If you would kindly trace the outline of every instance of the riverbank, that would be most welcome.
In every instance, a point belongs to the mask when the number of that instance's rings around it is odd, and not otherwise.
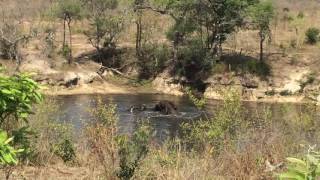
[[[163,95],[170,95],[179,97],[184,95],[175,94],[162,92],[155,89],[151,87],[146,88],[144,87],[136,87],[125,85],[118,85],[107,82],[103,82],[103,83],[96,84],[98,83],[80,85],[75,87],[67,88],[57,86],[53,86],[49,87],[43,86],[42,90],[41,90],[43,94],[51,96],[79,95],[92,95],[96,94],[105,95],[111,95],[115,94],[120,95],[136,95],[140,94]],[[312,102],[312,101],[303,96],[290,96],[286,97],[278,96],[269,97],[262,99],[250,100],[241,98],[243,102],[271,103],[303,103]],[[206,97],[206,99],[211,100],[221,100],[224,98],[216,96],[217,97]]]
[[[176,77],[172,77],[169,73],[165,71],[152,80],[144,81],[140,81],[120,76],[111,71],[106,71],[101,74],[98,73],[101,65],[92,61],[82,61],[69,65],[65,64],[62,60],[55,62],[54,67],[48,60],[29,55],[21,65],[20,72],[32,74],[34,80],[43,86],[42,92],[47,95],[68,95],[91,94],[162,94],[178,96],[184,96],[185,86],[180,83]],[[211,75],[208,79],[204,80],[206,87],[203,96],[207,99],[222,99],[219,93],[231,88],[238,89],[238,93],[242,96],[242,101],[257,102],[280,103],[291,103],[320,102],[320,95],[318,98],[318,77],[305,70],[297,71],[292,71],[270,76],[269,78],[271,83],[253,75],[238,75],[232,72],[221,74]],[[15,74],[15,62],[6,60],[0,60],[1,65],[6,69],[8,74]],[[275,66],[280,63],[281,59],[275,58],[270,62]],[[313,83],[310,83],[310,79],[315,79]],[[285,73],[288,78],[284,77]]]
[[[43,94],[48,95],[54,96],[57,95],[72,95],[93,94],[139,94],[143,93],[150,94],[158,94],[161,92],[154,92],[150,91],[140,88],[124,86],[112,84],[107,82],[102,82],[104,83],[96,84],[97,83],[91,84],[85,84],[74,87],[68,88],[57,86],[53,86],[49,87],[43,86],[42,91]]]

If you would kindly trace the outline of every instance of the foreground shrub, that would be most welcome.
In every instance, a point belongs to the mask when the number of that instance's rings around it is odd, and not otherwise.
[[[23,152],[21,157],[24,159],[29,155],[30,149],[30,144],[27,127],[28,119],[29,115],[33,113],[32,110],[32,105],[38,103],[42,100],[42,95],[38,92],[39,88],[38,84],[28,77],[29,76],[24,75],[6,76],[0,73],[0,129],[1,127],[0,136],[0,164],[5,168],[6,178],[8,180],[12,172],[12,167],[18,163],[18,158],[17,154]],[[7,134],[16,137],[9,138]],[[12,146],[8,144],[12,141]],[[15,150],[15,148],[19,148],[21,150]],[[1,130],[5,128],[5,131]],[[6,167],[9,165],[9,168]]]
[[[88,144],[90,146],[90,150],[92,155],[96,160],[99,165],[103,167],[104,174],[105,178],[109,179],[114,177],[117,166],[117,154],[118,148],[116,139],[117,137],[117,127],[118,117],[116,113],[116,105],[112,104],[104,104],[100,97],[97,101],[96,107],[91,113],[94,118],[93,124],[88,124],[85,130],[85,134],[87,138]]]
[[[130,139],[128,139],[124,136],[119,138],[118,140],[119,150],[118,154],[120,159],[120,169],[117,173],[117,176],[121,179],[126,180],[131,179],[134,175],[136,171],[140,166],[141,162],[143,161],[147,154],[149,150],[149,143],[150,139],[151,131],[150,127],[147,125],[141,125],[136,131]]]
[[[0,130],[0,164],[1,166],[16,165],[18,164],[17,154],[23,152],[23,149],[16,150],[8,143],[12,142],[13,138],[8,138],[8,136],[6,132],[2,130]]]
[[[5,121],[11,118],[16,121],[22,120],[27,121],[27,117],[32,113],[32,104],[39,103],[42,99],[42,95],[38,92],[39,88],[38,84],[31,79],[26,75],[17,75],[9,77],[9,76],[0,75],[0,127],[3,127]],[[14,122],[9,122],[12,123]]]
[[[289,163],[287,169],[287,171],[281,174],[279,174],[279,178],[280,180],[284,179],[301,180],[315,180],[319,178],[320,176],[320,153],[315,151],[310,147],[307,153],[304,158],[300,159],[291,157],[287,158],[287,160]]]
[[[306,32],[306,42],[309,44],[316,44],[318,42],[319,38],[320,30],[316,28],[309,28]]]
[[[62,158],[62,159],[65,163],[74,161],[76,157],[75,150],[75,148],[72,141],[68,139],[62,139],[60,143],[54,146],[52,151],[58,156]]]
[[[103,169],[104,174],[102,175],[107,179],[113,179],[117,177],[121,179],[129,179],[133,177],[140,164],[148,152],[149,141],[151,136],[151,130],[149,126],[145,124],[138,124],[138,127],[131,137],[127,135],[123,135],[119,134],[117,126],[119,119],[117,112],[117,106],[113,104],[106,104],[99,98],[97,101],[97,107],[91,112],[94,117],[94,123],[86,126],[86,134],[92,155]]]
[[[73,139],[73,134],[74,130],[71,124],[59,121],[58,117],[64,114],[62,112],[58,112],[61,110],[59,104],[54,100],[47,97],[43,102],[35,107],[35,113],[30,116],[29,120],[30,130],[34,131],[35,136],[31,136],[30,141],[31,152],[27,159],[33,164],[38,165],[45,165],[49,164],[54,160],[61,159],[65,162],[73,162],[76,158],[74,154],[75,150]]]
[[[236,137],[237,133],[240,123],[243,119],[243,112],[240,97],[240,95],[233,90],[229,92],[223,93],[224,100],[222,106],[218,109],[213,118],[209,119],[203,119],[195,122],[189,123],[184,123],[182,126],[182,136],[185,143],[191,145],[194,149],[199,150],[203,149],[206,146],[211,146],[208,148],[213,148],[218,151],[221,148],[222,142],[225,138],[232,139]]]

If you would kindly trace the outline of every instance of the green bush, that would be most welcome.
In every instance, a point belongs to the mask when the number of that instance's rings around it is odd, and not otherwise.
[[[237,132],[241,122],[244,118],[243,117],[243,113],[242,104],[240,99],[240,95],[234,90],[231,90],[227,92],[222,92],[223,98],[223,102],[221,107],[215,112],[215,116],[210,119],[204,119],[190,123],[186,123],[182,124],[182,138],[184,142],[195,150],[199,150],[204,149],[204,146],[211,146],[218,152],[221,147],[221,144],[226,137],[233,139],[237,136]]]
[[[75,148],[71,140],[67,139],[63,139],[61,142],[53,147],[53,152],[62,159],[65,163],[69,162],[73,162],[74,161],[76,157]]]
[[[314,83],[315,79],[316,81],[316,77],[315,73],[311,73],[306,76],[306,80],[304,81],[301,80],[299,83],[300,83],[301,88],[300,92],[302,92],[307,85]]]
[[[63,46],[60,52],[63,57],[65,58],[69,58],[70,57],[71,49],[69,46],[69,44],[68,46],[67,44]]]
[[[268,91],[267,92],[266,90],[265,95],[270,96],[274,96],[276,93],[274,89]]]
[[[22,161],[31,160],[35,153],[35,147],[33,147],[32,141],[35,140],[37,140],[37,133],[32,129],[28,126],[24,126],[24,127],[12,131],[12,134],[14,138],[13,142],[14,146],[19,148],[20,149],[24,149],[24,150],[20,155],[21,162]]]
[[[207,99],[203,98],[200,99],[195,96],[190,88],[188,88],[187,87],[186,92],[190,100],[199,110],[203,110],[206,104],[206,100]]]
[[[265,78],[271,74],[271,69],[270,65],[266,62],[264,61],[260,61],[249,56],[245,56],[239,55],[235,54],[237,55],[226,55],[222,57],[222,61],[224,62],[227,67],[228,65],[230,69],[231,68],[232,71],[236,71],[237,73],[248,74],[253,74],[258,76],[263,79],[264,78]]]
[[[32,109],[32,105],[39,102],[43,99],[41,94],[38,92],[39,88],[38,84],[36,83],[26,75],[6,76],[2,75],[0,78],[0,127],[6,130],[10,135],[14,136],[13,142],[14,146],[25,150],[20,155],[21,160],[26,160],[33,152],[31,145],[31,140],[35,135],[24,123],[28,123],[28,119],[29,115],[33,113]]]
[[[306,32],[306,42],[309,44],[316,44],[318,42],[319,38],[320,30],[317,28],[309,28]]]
[[[131,179],[134,175],[135,171],[139,168],[140,164],[142,161],[146,156],[149,150],[149,143],[151,136],[151,130],[149,125],[146,125],[142,124],[136,131],[133,135],[132,138],[128,139],[127,136],[119,136],[118,139],[119,152],[118,153],[120,160],[120,165],[119,163],[120,168],[118,172],[117,171],[117,176],[122,180],[126,180]]]
[[[17,121],[22,120],[27,121],[28,116],[32,113],[32,104],[39,103],[42,99],[42,95],[38,92],[39,88],[38,84],[31,79],[26,75],[17,75],[9,77],[8,76],[0,75],[0,127],[3,127],[3,123],[10,117]],[[9,122],[12,123],[14,122]]]
[[[280,95],[283,96],[289,96],[293,94],[288,90],[284,90],[280,92]]]
[[[153,78],[164,70],[167,64],[166,64],[170,59],[172,54],[170,49],[168,46],[159,44],[148,44],[143,46],[142,51],[141,49],[143,58],[141,58],[139,62],[139,66],[141,67],[140,75],[140,79],[146,79]]]
[[[270,73],[271,69],[270,71],[270,66],[264,62],[260,62],[259,60],[259,62],[255,60],[250,60],[245,63],[245,65],[244,69],[247,69],[247,71],[253,74],[255,74],[261,77],[265,77],[270,75],[271,71]]]
[[[210,72],[212,69],[214,60],[213,59],[208,50],[204,48],[202,48],[202,43],[201,39],[193,39],[188,41],[186,46],[179,48],[177,58],[178,58],[178,62],[176,65],[175,74],[182,77],[184,76],[188,79],[194,79],[199,72]]]
[[[0,165],[3,166],[14,165],[18,164],[17,154],[23,152],[23,149],[16,150],[10,145],[8,144],[15,138],[8,138],[8,136],[6,132],[2,130],[0,130]]]
[[[280,180],[290,179],[295,180],[315,180],[319,178],[320,176],[320,153],[312,150],[312,148],[310,148],[304,158],[296,158],[290,157],[286,159],[289,163],[287,169],[287,171],[278,175],[278,176]]]

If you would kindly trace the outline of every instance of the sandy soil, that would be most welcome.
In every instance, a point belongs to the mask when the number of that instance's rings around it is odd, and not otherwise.
[[[44,87],[42,88],[42,92],[46,95],[71,95],[90,94],[144,94],[142,93],[149,94],[159,94],[160,92],[154,90],[149,88],[146,89],[138,87],[132,87],[112,84],[108,82],[104,82],[99,84],[95,83],[91,84],[85,84],[70,88],[54,87]]]

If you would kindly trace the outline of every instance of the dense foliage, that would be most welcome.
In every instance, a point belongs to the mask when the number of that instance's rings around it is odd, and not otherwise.
[[[20,120],[27,120],[28,115],[32,113],[32,106],[34,103],[38,103],[42,100],[42,96],[39,92],[39,87],[37,83],[36,83],[26,75],[21,75],[9,76],[11,77],[1,75],[0,78],[0,127],[2,127],[5,120],[12,118],[17,121]]]
[[[1,168],[9,168],[10,166],[17,165],[18,161],[18,158],[25,159],[30,153],[31,149],[29,138],[30,132],[25,124],[27,124],[29,115],[33,113],[33,104],[38,103],[42,100],[42,96],[39,92],[39,88],[38,84],[33,81],[29,76],[25,75],[6,76],[0,73],[0,160]],[[7,180],[11,174],[9,170],[6,174]],[[9,138],[8,134],[13,137]]]
[[[13,165],[17,165],[18,163],[18,159],[17,157],[18,153],[23,152],[23,149],[16,150],[8,143],[11,143],[13,139],[13,136],[12,138],[8,138],[8,136],[6,132],[1,130],[0,133],[0,165],[2,166]]]
[[[320,163],[319,152],[315,151],[313,147],[309,147],[308,151],[302,159],[298,158],[288,157],[287,160],[289,164],[286,172],[279,174],[279,179],[282,180],[288,179],[297,180],[304,180],[306,179],[311,180],[315,180],[319,178],[320,174]]]

